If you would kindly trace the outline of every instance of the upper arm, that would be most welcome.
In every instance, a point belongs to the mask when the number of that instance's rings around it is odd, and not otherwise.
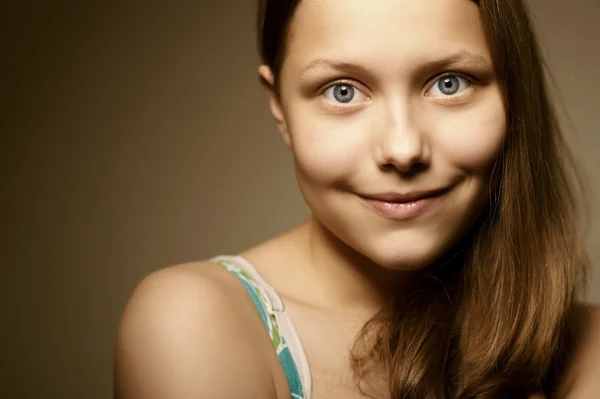
[[[575,342],[575,351],[572,355],[568,368],[561,382],[561,386],[557,397],[569,399],[595,399],[600,397],[600,308],[595,306],[586,306],[579,309],[582,311],[581,326],[577,328],[577,342]]]
[[[144,279],[134,291],[125,309],[118,331],[115,359],[115,395],[121,399],[250,398],[271,398],[272,377],[263,363],[259,352],[244,340],[244,326],[231,303],[231,299],[219,284],[211,278],[182,268],[169,268],[152,274]]]

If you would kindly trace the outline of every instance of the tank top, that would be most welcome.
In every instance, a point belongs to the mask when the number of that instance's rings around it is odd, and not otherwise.
[[[254,304],[265,326],[284,372],[290,389],[292,399],[311,399],[311,377],[307,359],[298,335],[281,299],[274,289],[264,280],[253,265],[245,259],[239,256],[219,256],[210,260],[223,267],[237,277],[241,282]]]

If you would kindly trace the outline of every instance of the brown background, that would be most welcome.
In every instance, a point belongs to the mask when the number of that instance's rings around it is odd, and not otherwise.
[[[2,258],[0,384],[0,398],[111,398],[113,336],[119,315],[135,283],[147,273],[167,265],[237,251],[288,228],[308,214],[296,187],[289,155],[276,135],[254,72],[258,62],[254,38],[254,0],[177,2],[131,1],[118,5],[101,5],[90,2],[47,2],[38,5],[24,0],[19,8],[1,10],[0,47],[0,130],[2,134],[2,225],[4,230]],[[585,166],[592,191],[600,191],[598,144],[600,77],[600,2],[596,0],[531,1],[562,101],[562,118],[581,163]],[[589,244],[598,276],[592,282],[589,299],[600,304],[600,214],[594,213]]]

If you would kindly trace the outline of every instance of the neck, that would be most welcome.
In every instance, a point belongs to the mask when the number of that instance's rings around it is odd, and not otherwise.
[[[390,270],[377,265],[342,242],[313,217],[298,231],[302,236],[301,243],[307,247],[305,252],[309,258],[304,262],[307,277],[311,282],[311,296],[323,306],[338,311],[347,311],[357,314],[373,315],[386,304],[404,275],[401,271]]]

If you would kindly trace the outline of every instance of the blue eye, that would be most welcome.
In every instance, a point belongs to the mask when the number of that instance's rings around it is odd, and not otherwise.
[[[337,85],[333,87],[333,95],[336,100],[341,103],[346,103],[350,102],[354,98],[355,92],[354,88],[351,86],[343,84],[345,85]]]
[[[366,96],[359,89],[352,85],[347,83],[338,83],[330,86],[323,92],[323,96],[329,101],[335,104],[340,105],[350,105],[356,102],[362,101]]]
[[[430,90],[430,95],[436,97],[446,97],[453,96],[462,92],[470,88],[471,82],[467,79],[457,75],[447,75],[438,79],[435,83]]]

